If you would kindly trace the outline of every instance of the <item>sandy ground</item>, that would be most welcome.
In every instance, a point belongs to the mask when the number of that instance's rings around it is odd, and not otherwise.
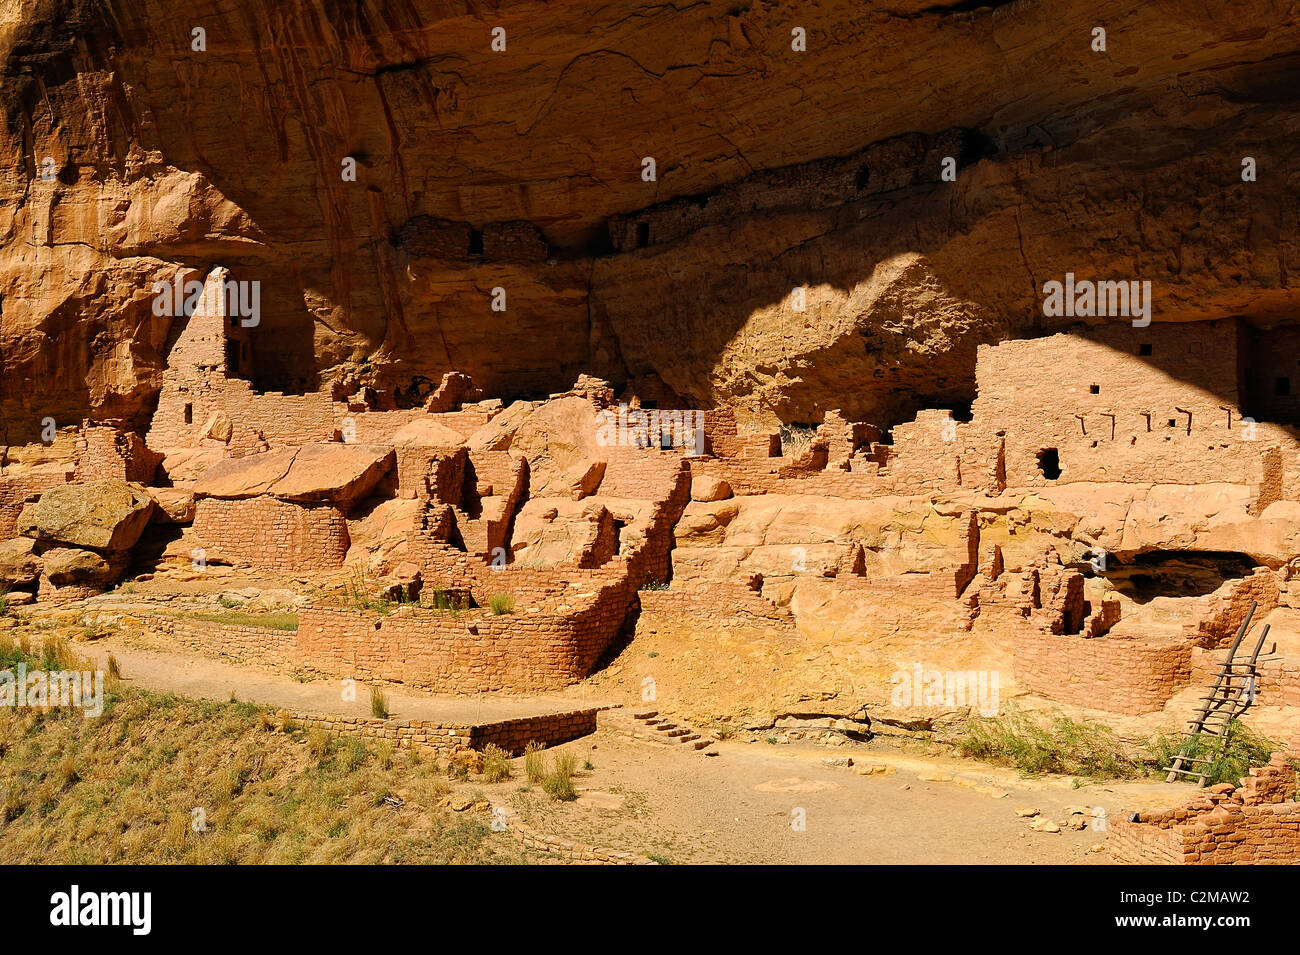
[[[560,748],[574,753],[579,766],[577,802],[559,803],[524,781],[522,760],[515,760],[515,779],[495,785],[473,781],[456,786],[465,794],[482,796],[539,832],[565,839],[679,863],[908,863],[1105,864],[1109,855],[1088,849],[1105,843],[1105,818],[1147,807],[1175,805],[1185,799],[1190,787],[1147,782],[1074,785],[1062,778],[1021,779],[1015,772],[970,761],[909,753],[887,737],[831,748],[804,743],[717,742],[712,757],[681,747],[631,738],[631,713],[626,709],[602,713],[598,733]],[[362,687],[357,701],[343,701],[336,681],[299,682],[287,674],[185,654],[142,649],[110,637],[77,648],[99,662],[113,652],[128,684],[200,698],[237,699],[310,712],[369,716],[369,698]],[[560,696],[444,698],[388,690],[392,716],[405,719],[492,719],[604,702],[581,685]],[[1033,831],[1017,809],[1039,809],[1040,816],[1062,825],[1059,833]],[[888,775],[859,775],[863,765],[888,768]],[[1065,825],[1073,818],[1087,822],[1081,832]],[[854,767],[827,765],[852,759]]]
[[[519,779],[493,786],[462,786],[481,793],[536,830],[586,844],[649,855],[657,860],[681,863],[905,864],[1108,864],[1106,851],[1088,851],[1105,843],[1105,817],[1092,814],[1099,806],[1109,818],[1141,807],[1171,804],[1185,799],[1190,787],[1147,782],[1087,785],[1075,790],[1066,779],[1019,779],[1015,773],[965,761],[919,758],[891,752],[873,743],[829,753],[823,747],[720,742],[715,757],[626,738],[604,727],[594,736],[562,746],[595,767],[574,777],[580,799],[570,804],[557,804],[535,787],[522,792]],[[1085,808],[1088,828],[1050,833],[1030,830],[1030,819],[1017,816],[1016,809],[1040,809],[1040,816],[1061,823],[1071,818],[1070,809]],[[822,760],[847,756],[862,764],[890,766],[890,775],[859,776],[854,768],[829,767]]]

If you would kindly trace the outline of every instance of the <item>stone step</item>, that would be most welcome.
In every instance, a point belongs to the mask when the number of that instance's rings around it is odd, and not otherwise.
[[[647,721],[659,715],[656,711],[651,710],[647,711],[635,712],[632,715],[634,719],[645,721]]]
[[[678,727],[667,731],[665,735],[670,738],[682,737],[689,734],[691,730]]]

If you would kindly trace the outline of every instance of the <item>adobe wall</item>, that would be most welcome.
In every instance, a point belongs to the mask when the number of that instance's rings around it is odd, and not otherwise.
[[[606,588],[583,610],[566,612],[526,612],[520,599],[515,613],[497,616],[478,610],[459,615],[402,607],[386,617],[345,607],[309,606],[300,610],[296,649],[302,663],[333,675],[392,681],[437,692],[470,693],[500,690],[532,691],[562,687],[586,675],[621,626],[627,607],[618,588]]]
[[[685,622],[696,628],[734,626],[748,618],[788,629],[794,629],[793,618],[789,611],[781,609],[757,592],[741,584],[726,582],[710,582],[706,590],[643,590],[638,593],[641,609],[641,620],[663,620]]]
[[[464,448],[440,448],[410,445],[396,447],[396,493],[398,497],[428,499],[459,507],[463,501],[468,458]]]
[[[69,472],[44,470],[26,472],[19,475],[0,474],[0,540],[15,537],[18,519],[24,506],[35,501],[45,491],[68,482],[72,476]]]
[[[1123,818],[1110,821],[1108,832],[1108,848],[1115,861],[1128,864],[1300,864],[1300,803],[1295,802],[1296,774],[1284,753],[1276,753],[1267,766],[1253,768],[1239,789],[1224,783],[1199,792],[1182,808],[1138,813],[1136,822]]]
[[[180,645],[205,654],[266,663],[281,664],[292,661],[295,639],[293,631],[199,620],[159,614],[141,617],[143,622],[149,629],[166,635]]]
[[[469,747],[480,751],[490,744],[495,744],[515,756],[521,755],[529,742],[537,742],[548,748],[589,735],[596,730],[598,707],[565,712],[544,714],[482,724],[413,720],[382,719],[367,717],[336,717],[304,713],[292,714],[293,721],[307,729],[320,729],[333,734],[390,740],[400,748],[421,747],[446,755],[460,747]]]
[[[1191,646],[1184,643],[1159,644],[1103,637],[1088,639],[1075,635],[1048,633],[1029,626],[1019,626],[1013,637],[1014,673],[1017,682],[1027,691],[1062,702],[1129,715],[1139,715],[1161,710],[1178,689],[1187,684],[1191,675]]]
[[[971,425],[959,425],[956,445],[971,444],[987,459],[989,442],[1005,436],[1005,474],[1011,486],[1035,486],[1049,483],[1040,466],[1040,452],[1056,448],[1063,482],[1102,481],[1162,483],[1175,473],[1181,483],[1227,482],[1260,485],[1280,481],[1281,458],[1265,462],[1269,446],[1282,446],[1293,459],[1296,443],[1283,427],[1262,423],[1250,427],[1242,421],[1238,380],[1242,334],[1235,320],[1169,324],[1143,329],[1117,325],[978,347],[976,396]],[[1283,482],[1294,487],[1294,473]]]
[[[328,504],[307,505],[263,495],[253,498],[232,500],[204,498],[197,501],[192,529],[197,539],[211,552],[208,560],[222,559],[271,572],[298,573],[343,566],[349,542],[346,520],[340,509]]]
[[[150,485],[163,455],[148,449],[139,435],[118,423],[99,423],[83,420],[77,439],[75,453],[74,480],[82,483],[94,481],[115,479]]]

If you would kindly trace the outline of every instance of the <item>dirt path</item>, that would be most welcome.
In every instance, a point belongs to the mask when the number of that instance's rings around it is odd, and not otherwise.
[[[124,681],[130,685],[202,699],[247,701],[301,712],[362,717],[371,716],[368,687],[359,682],[355,685],[355,700],[345,700],[343,681],[325,679],[300,682],[287,675],[199,656],[160,652],[132,647],[110,637],[90,644],[78,644],[77,652],[102,667],[111,653],[119,663]],[[404,692],[385,686],[391,719],[478,723],[608,704],[609,700],[598,700],[581,693],[571,696],[545,695],[480,698],[474,697],[440,697]]]
[[[833,864],[868,863],[907,864],[1109,864],[1105,851],[1088,851],[1105,842],[1104,817],[1088,816],[1088,829],[1034,832],[1016,808],[1037,808],[1043,818],[1066,822],[1071,807],[1102,808],[1108,818],[1149,805],[1170,805],[1185,799],[1188,787],[1146,783],[1119,783],[1072,788],[1070,779],[1024,780],[1010,772],[965,761],[925,759],[883,752],[869,744],[833,755],[891,767],[892,774],[864,776],[852,769],[827,766],[825,748],[736,743],[718,743],[715,757],[633,740],[604,728],[594,736],[562,746],[595,767],[574,779],[581,795],[576,803],[557,804],[535,787],[522,792],[516,780],[491,787],[472,786],[540,832],[591,845],[639,853],[674,862]],[[807,827],[801,831],[791,824],[801,817]]]

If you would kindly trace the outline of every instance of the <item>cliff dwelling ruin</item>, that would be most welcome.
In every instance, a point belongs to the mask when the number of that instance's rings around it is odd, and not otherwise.
[[[1150,767],[1167,797],[1133,789],[1086,860],[1177,864],[1300,861],[1295,795],[1300,743],[1300,306],[1286,263],[1297,260],[1296,81],[1300,23],[1286,3],[1262,3],[1259,34],[1236,33],[1231,12],[1192,2],[1044,9],[1039,3],[828,5],[800,48],[789,40],[805,12],[784,4],[594,11],[554,2],[485,13],[340,3],[327,30],[305,9],[201,4],[190,20],[149,0],[130,9],[59,0],[54,20],[21,2],[0,23],[5,110],[0,187],[0,587],[17,655],[57,637],[172,693],[245,667],[275,725],[426,753],[462,784],[491,752],[512,761],[617,735],[700,757],[747,743],[814,747],[826,767],[860,767],[882,730],[971,759],[1011,759],[970,742],[1026,718],[1095,728],[1116,745],[1186,733]],[[583,849],[519,829],[521,851],[584,861],[629,861],[637,851]],[[1269,743],[1225,779],[1220,763],[1232,734]],[[495,52],[483,37],[499,19],[510,44]]]

